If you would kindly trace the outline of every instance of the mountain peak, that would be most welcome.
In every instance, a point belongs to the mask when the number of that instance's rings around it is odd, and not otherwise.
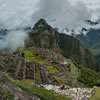
[[[41,28],[47,26],[48,26],[48,25],[45,19],[41,19],[35,24],[34,29]]]
[[[55,34],[56,36],[56,34],[54,29],[49,25],[47,23],[44,19],[40,19],[35,25],[34,28],[33,28],[31,33],[30,34],[30,43],[28,43],[29,47],[31,45],[33,45],[37,47],[44,48],[59,52],[59,49],[58,44],[56,38]]]
[[[47,23],[45,19],[40,19],[37,23],[47,24]]]

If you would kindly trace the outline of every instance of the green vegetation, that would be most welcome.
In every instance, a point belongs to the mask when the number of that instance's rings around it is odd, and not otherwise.
[[[42,100],[72,100],[68,98],[57,94],[50,91],[46,90],[42,88],[36,87],[38,86],[33,86],[30,88],[23,87],[25,86],[22,84],[18,87],[22,87],[21,88],[29,93],[33,94],[37,96]]]
[[[60,72],[53,66],[45,66],[49,71],[49,72],[53,74],[57,72]]]
[[[59,79],[59,78],[55,76],[56,81],[60,84],[64,83],[63,82],[63,81]]]
[[[22,80],[15,84],[19,85],[17,86],[22,85],[28,88],[32,87],[32,83],[34,83],[34,81],[32,80],[26,79],[28,80],[24,79],[25,80]]]
[[[0,72],[1,75],[9,80],[10,83],[14,84],[18,83],[14,80],[7,74]]]
[[[78,82],[79,81],[85,85],[85,86],[90,87],[96,86],[100,83],[98,83],[100,80],[100,75],[99,74],[95,72],[90,69],[77,65],[77,66],[80,70],[80,74],[78,78]]]
[[[36,57],[33,52],[26,50],[24,50],[24,56],[28,62],[32,62],[33,61],[40,64],[47,64],[47,62],[43,60],[39,57]]]
[[[94,96],[88,100],[100,100],[100,88],[96,88],[96,92]]]
[[[48,66],[46,61],[41,59],[42,58],[38,55],[39,56],[35,56],[35,53],[37,52],[33,52],[26,50],[24,50],[24,56],[28,62],[32,62],[33,61],[40,64],[42,64],[46,67],[45,68],[49,69],[47,70],[51,72],[50,73],[54,74],[55,73],[59,71],[53,66]],[[39,76],[36,72],[36,75],[38,79],[36,80],[40,81]]]
[[[36,72],[35,75],[35,80],[38,82],[36,83],[41,82],[41,80],[40,73]]]
[[[10,91],[4,90],[1,86],[0,88],[0,94],[2,94],[4,98],[5,99],[10,100],[14,100],[14,95],[9,92]]]
[[[72,76],[76,76],[75,75],[76,66],[72,63],[73,62],[69,59],[66,60],[69,62],[70,66],[70,72]]]
[[[12,84],[17,86],[24,90],[25,91],[36,96],[37,96],[42,100],[71,100],[71,99],[57,94],[51,91],[45,90],[47,89],[36,87],[38,86],[33,85],[34,81],[30,80],[23,80],[18,82],[14,80],[7,74],[0,73],[1,74],[6,78],[8,79],[11,84],[12,82]],[[10,100],[12,100],[11,98]]]

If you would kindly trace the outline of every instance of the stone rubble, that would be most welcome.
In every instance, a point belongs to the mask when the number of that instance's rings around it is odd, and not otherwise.
[[[38,87],[42,87],[48,90],[54,91],[54,92],[59,94],[65,96],[72,98],[72,100],[89,100],[87,99],[91,98],[91,95],[92,97],[95,91],[95,89],[93,88],[69,88],[66,86],[64,90],[63,89],[62,91],[60,86],[48,85],[41,85]]]

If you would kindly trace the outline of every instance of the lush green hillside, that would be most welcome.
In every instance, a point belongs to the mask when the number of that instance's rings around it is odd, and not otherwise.
[[[80,69],[80,73],[78,77],[78,81],[82,82],[82,83],[86,85],[84,86],[91,87],[96,86],[100,86],[100,75],[97,73],[87,68],[83,67],[79,65],[75,65]]]

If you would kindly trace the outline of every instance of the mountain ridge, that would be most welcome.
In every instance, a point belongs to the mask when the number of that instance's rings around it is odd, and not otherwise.
[[[76,38],[78,38],[86,47],[90,49],[90,50],[96,58],[99,63],[100,61],[100,29],[90,29],[88,33],[85,35],[81,34],[76,36]]]
[[[96,67],[95,69],[96,63],[96,61],[95,56],[94,58],[92,54],[88,49],[87,50],[84,46],[79,40],[74,37],[61,33],[60,33],[56,31],[49,25],[47,23],[44,19],[40,19],[34,26],[34,28],[33,28],[31,33],[30,31],[30,36],[29,34],[30,39],[28,43],[25,44],[27,45],[26,48],[29,44],[29,46],[35,45],[33,46],[44,48],[51,49],[57,52],[59,52],[63,54],[63,56],[67,57],[79,64],[83,65],[90,68],[94,70],[98,69]]]

